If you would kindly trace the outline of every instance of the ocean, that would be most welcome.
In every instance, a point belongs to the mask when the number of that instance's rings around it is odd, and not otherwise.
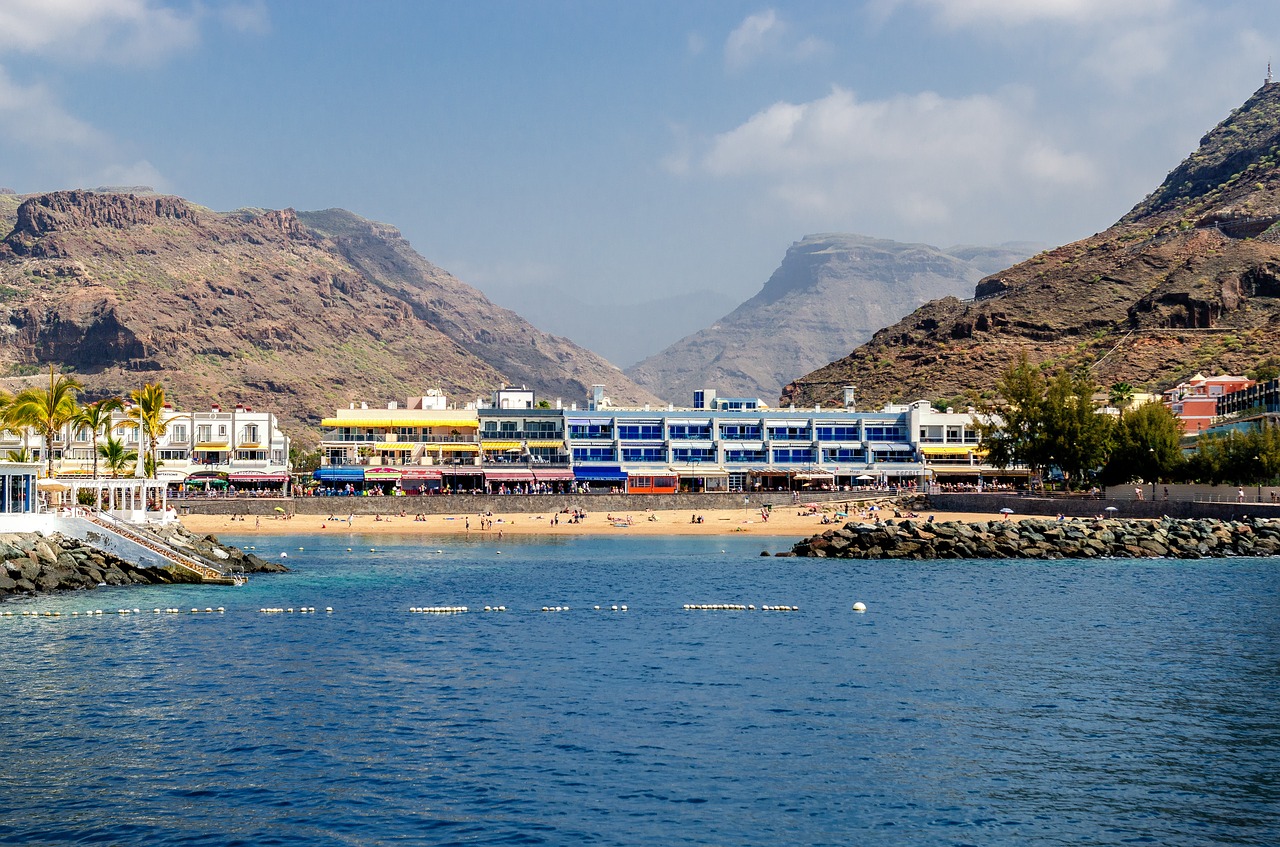
[[[241,588],[194,586],[111,589],[3,603],[0,621],[0,758],[4,780],[0,844],[237,845],[1066,845],[1280,844],[1280,561],[1262,559],[872,562],[763,558],[784,543],[750,538],[402,539],[352,536],[223,539],[273,559],[286,552],[293,574],[256,576]],[[756,611],[688,611],[684,604],[755,604]],[[468,606],[466,614],[413,614],[411,607]],[[57,618],[20,616],[23,610],[59,610]]]

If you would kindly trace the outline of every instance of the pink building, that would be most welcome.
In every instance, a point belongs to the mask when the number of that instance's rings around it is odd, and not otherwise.
[[[1163,393],[1163,402],[1181,422],[1184,433],[1195,435],[1209,427],[1217,413],[1217,401],[1223,395],[1252,386],[1254,381],[1243,376],[1222,375],[1207,377],[1198,373],[1188,380]]]

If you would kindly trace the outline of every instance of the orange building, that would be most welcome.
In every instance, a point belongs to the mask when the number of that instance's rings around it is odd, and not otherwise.
[[[1188,380],[1163,393],[1163,402],[1181,422],[1184,433],[1196,435],[1209,427],[1217,414],[1217,400],[1226,394],[1252,386],[1254,381],[1243,376],[1222,375],[1207,377],[1198,373]]]

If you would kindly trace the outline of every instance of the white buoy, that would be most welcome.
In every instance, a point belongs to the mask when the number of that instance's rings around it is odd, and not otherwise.
[[[854,612],[861,613],[865,613],[866,609],[866,605],[862,601],[858,601],[853,604],[852,609]]]
[[[331,607],[326,607],[326,611],[327,613],[331,613],[333,612],[333,608]]]
[[[628,606],[623,604],[620,608],[621,611],[628,611]]]

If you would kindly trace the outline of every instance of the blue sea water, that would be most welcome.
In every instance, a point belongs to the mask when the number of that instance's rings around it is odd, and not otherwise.
[[[239,540],[271,558],[287,550],[293,574],[253,577],[245,588],[171,587],[109,589],[3,604],[3,610],[58,609],[61,618],[0,617],[0,715],[0,844],[234,845],[771,845],[1280,844],[1280,563],[1261,559],[1013,562],[854,562],[761,558],[759,538],[576,538],[533,542],[297,537]],[[683,611],[685,603],[796,604],[797,612]],[[116,615],[117,607],[226,607],[223,614]],[[409,606],[469,605],[463,616],[411,615]],[[258,608],[319,606],[320,613],[263,615]],[[100,608],[103,617],[70,617],[69,612]]]

